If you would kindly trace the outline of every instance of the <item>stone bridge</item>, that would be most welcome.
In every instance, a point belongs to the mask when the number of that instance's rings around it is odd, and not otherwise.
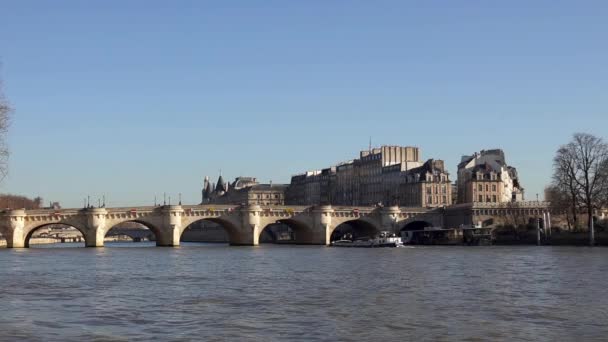
[[[126,222],[137,222],[147,227],[155,234],[157,246],[179,246],[182,233],[192,224],[202,220],[207,220],[219,224],[226,230],[231,245],[258,245],[260,236],[265,227],[277,223],[284,223],[294,231],[295,243],[326,245],[330,243],[331,234],[342,224],[347,224],[355,229],[370,233],[381,231],[389,231],[397,233],[409,224],[420,222],[417,217],[421,218],[426,226],[441,226],[443,222],[443,211],[438,209],[386,207],[274,206],[198,205],[190,206],[172,205],[143,207],[27,210],[21,209],[0,211],[0,233],[6,240],[6,244],[8,248],[29,247],[29,240],[35,230],[49,225],[62,224],[74,227],[82,233],[87,247],[102,247],[106,236],[113,227]]]

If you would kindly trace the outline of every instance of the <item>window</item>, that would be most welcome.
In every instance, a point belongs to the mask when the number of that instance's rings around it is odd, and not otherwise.
[[[479,197],[479,202],[483,202],[483,197],[484,196],[480,195],[479,195],[478,199]]]
[[[443,196],[442,200],[443,198],[443,203],[446,204],[447,202],[447,198],[448,197],[444,196]]]
[[[427,203],[430,204],[432,203],[432,198],[429,196],[427,196]]]
[[[490,185],[486,184],[486,191],[489,191],[489,186]]]
[[[492,196],[492,201],[495,202],[497,202],[497,196],[495,195]]]
[[[492,191],[496,191],[497,189],[496,184],[493,184],[492,187]]]
[[[490,202],[490,196],[488,196],[490,195],[486,196],[486,202]]]
[[[442,193],[445,194],[446,194],[446,186],[444,186],[446,185],[442,186]]]
[[[482,184],[479,184],[478,187],[478,191],[483,191],[483,189]]]

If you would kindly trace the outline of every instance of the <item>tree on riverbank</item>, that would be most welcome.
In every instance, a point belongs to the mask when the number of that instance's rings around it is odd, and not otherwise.
[[[608,202],[608,145],[601,138],[585,133],[576,133],[568,144],[561,146],[558,150],[554,159],[554,169],[552,189],[557,192],[556,197],[566,202],[572,213],[573,221],[576,228],[577,222],[577,212],[583,212],[587,215],[589,234],[589,243],[594,246],[595,238],[593,220],[594,210],[603,206]]]
[[[10,118],[11,108],[8,102],[4,96],[2,90],[2,83],[0,79],[0,182],[4,179],[7,173],[8,169],[8,159],[9,153],[6,138],[7,133],[10,122]]]
[[[0,194],[0,208],[16,208],[33,209],[37,209],[42,208],[43,203],[43,199],[41,197],[37,197],[33,199],[29,198],[25,196],[8,194]]]

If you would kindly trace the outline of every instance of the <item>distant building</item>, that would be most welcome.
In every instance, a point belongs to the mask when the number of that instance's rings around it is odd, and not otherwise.
[[[348,161],[322,170],[312,171],[293,176],[286,193],[286,203],[297,205],[314,205],[323,204],[346,205],[375,205],[380,203],[386,205],[415,206],[425,206],[432,207],[448,205],[452,203],[451,189],[449,175],[445,169],[443,161],[431,159],[422,164],[418,147],[386,146],[365,151],[361,151],[359,159]]]
[[[430,159],[421,166],[405,172],[404,180],[399,183],[397,188],[398,192],[395,196],[399,205],[404,206],[417,207],[421,206],[426,207],[440,207],[447,206],[452,204],[452,189],[448,172],[445,170],[444,161]],[[392,186],[388,189],[394,189]]]
[[[480,202],[501,203],[524,200],[524,190],[520,184],[516,168],[507,165],[503,151],[499,149],[483,150],[470,156],[462,156],[461,162],[458,166],[458,178],[457,183],[459,203],[469,203]]]
[[[280,184],[259,184],[255,178],[251,177],[237,177],[232,184],[226,183],[220,175],[216,184],[210,183],[209,177],[205,177],[202,193],[202,203],[221,204],[247,204],[270,205],[283,205],[285,202],[285,190],[288,185]]]

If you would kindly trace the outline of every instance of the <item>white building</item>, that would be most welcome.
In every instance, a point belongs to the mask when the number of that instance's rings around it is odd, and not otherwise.
[[[489,202],[500,203],[524,200],[524,190],[520,185],[516,168],[507,165],[504,153],[501,149],[493,149],[491,150],[484,150],[477,152],[470,156],[462,156],[461,162],[458,166],[458,178],[457,182],[458,190],[458,203]]]

